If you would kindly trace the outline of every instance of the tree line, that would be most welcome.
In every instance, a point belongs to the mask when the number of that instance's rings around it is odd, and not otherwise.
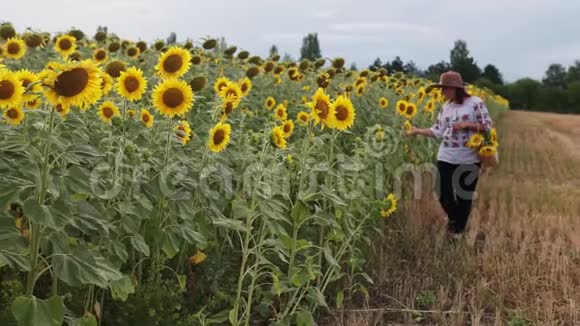
[[[406,62],[398,56],[390,61],[383,62],[379,56],[368,68],[373,71],[385,67],[390,73],[401,72],[426,78],[437,82],[441,73],[451,70],[461,73],[465,82],[489,89],[509,100],[512,108],[525,110],[558,112],[563,113],[580,113],[580,59],[570,66],[566,67],[558,63],[551,64],[547,69],[542,79],[523,78],[511,83],[505,83],[500,70],[494,64],[487,64],[481,69],[473,56],[471,56],[465,41],[457,40],[450,52],[449,61],[443,61],[429,65],[426,69],[421,69],[411,60]],[[300,60],[306,59],[315,60],[322,57],[321,49],[317,33],[311,33],[303,38],[300,53]],[[277,53],[279,49],[274,45],[269,52]],[[286,54],[284,59],[291,60],[290,56]],[[356,70],[356,66],[352,64],[350,68]]]

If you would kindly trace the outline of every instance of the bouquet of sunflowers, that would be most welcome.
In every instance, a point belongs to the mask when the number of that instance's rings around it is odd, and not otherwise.
[[[486,132],[479,132],[472,135],[469,140],[467,145],[474,150],[478,151],[482,163],[482,167],[487,168],[494,167],[499,164],[499,159],[498,150],[499,144],[497,136],[497,132],[495,128],[493,128]]]

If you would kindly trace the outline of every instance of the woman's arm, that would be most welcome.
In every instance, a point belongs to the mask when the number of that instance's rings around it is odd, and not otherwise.
[[[409,130],[408,135],[420,135],[422,136],[434,138],[435,136],[432,130],[428,128],[420,128],[412,127],[410,131]]]

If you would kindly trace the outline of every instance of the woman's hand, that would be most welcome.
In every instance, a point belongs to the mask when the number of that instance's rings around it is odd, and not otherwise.
[[[472,125],[472,123],[468,122],[458,122],[453,125],[453,130],[455,131],[459,131],[467,129],[471,127]]]

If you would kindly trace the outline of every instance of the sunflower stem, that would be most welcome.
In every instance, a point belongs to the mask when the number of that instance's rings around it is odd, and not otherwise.
[[[35,223],[31,225],[31,248],[30,271],[27,276],[26,294],[31,295],[33,294],[38,266],[38,261],[41,236],[41,226]],[[49,155],[50,144],[48,140],[44,143],[44,148],[42,160],[42,172],[40,180],[40,186],[37,193],[37,198],[40,205],[44,205],[46,197],[46,191],[48,184],[48,176],[50,167],[48,155]],[[54,121],[55,110],[53,108],[49,117],[48,130],[48,135],[52,134]],[[53,279],[57,277],[53,274]]]

